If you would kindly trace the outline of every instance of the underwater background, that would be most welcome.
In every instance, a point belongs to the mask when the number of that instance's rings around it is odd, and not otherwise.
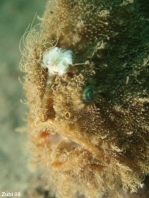
[[[23,86],[20,81],[23,81],[23,73],[20,71],[19,64],[21,58],[21,54],[19,50],[19,44],[22,36],[29,25],[33,20],[36,13],[41,17],[44,11],[47,0],[40,1],[34,0],[30,1],[22,0],[1,0],[0,3],[0,197],[2,196],[1,192],[20,192],[22,198],[31,197],[43,197],[48,198],[48,191],[40,189],[40,184],[41,178],[29,169],[29,154],[27,142],[27,133],[25,133],[24,127],[26,123],[26,119],[27,107],[21,103],[21,99],[23,102],[25,99],[25,93],[23,89]],[[34,24],[38,23],[35,18]]]

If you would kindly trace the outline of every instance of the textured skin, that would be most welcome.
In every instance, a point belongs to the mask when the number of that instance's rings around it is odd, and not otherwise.
[[[32,143],[35,164],[36,163],[46,167],[47,182],[55,193],[57,198],[66,198],[80,197],[83,195],[88,198],[112,198],[129,196],[129,192],[136,192],[139,188],[143,187],[143,180],[145,175],[149,173],[149,79],[149,57],[148,53],[149,35],[149,27],[147,5],[138,0],[134,1],[106,0],[51,0],[47,5],[45,13],[41,20],[40,29],[40,33],[36,32],[35,28],[32,28],[26,37],[26,48],[23,53],[22,67],[26,73],[25,82],[24,86],[26,91],[30,112],[28,118],[30,136]],[[55,46],[67,50],[72,50],[73,54],[73,65],[63,77],[56,75],[52,80],[52,86],[48,87],[46,83],[48,79],[48,70],[41,66],[43,53]],[[93,89],[94,100],[89,102],[86,98],[86,91],[88,87]],[[44,97],[44,107],[42,104]]]

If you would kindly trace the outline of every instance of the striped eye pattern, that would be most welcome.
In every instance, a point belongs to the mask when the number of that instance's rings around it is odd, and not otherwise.
[[[97,98],[97,88],[93,85],[89,85],[87,86],[83,89],[82,96],[83,97],[81,97],[83,102],[87,103],[91,103],[95,101]]]

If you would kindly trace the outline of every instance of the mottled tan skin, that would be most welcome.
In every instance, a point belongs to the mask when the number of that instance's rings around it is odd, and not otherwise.
[[[35,27],[31,29],[26,38],[26,48],[23,52],[22,66],[26,73],[24,86],[26,91],[28,103],[30,110],[28,118],[30,136],[33,144],[32,148],[35,163],[39,164],[46,167],[47,183],[49,183],[57,198],[66,198],[81,197],[82,194],[87,198],[101,198],[132,197],[131,193],[135,192],[143,186],[144,175],[149,174],[149,63],[149,27],[148,16],[146,6],[138,0],[130,1],[110,0],[51,0],[47,5],[45,13],[41,20],[40,29],[40,33],[36,32]],[[50,92],[45,93],[48,74],[48,70],[41,67],[43,53],[52,48],[54,46],[73,51],[73,65],[64,76],[55,76]],[[85,101],[83,90],[90,85],[96,88],[98,95],[95,100],[89,102]],[[43,99],[46,93],[46,99],[43,106]]]

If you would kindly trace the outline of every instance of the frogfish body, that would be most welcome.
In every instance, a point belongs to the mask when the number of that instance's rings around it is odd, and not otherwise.
[[[45,169],[47,177],[47,182],[51,187],[57,198],[76,198],[80,197],[93,198],[114,198],[123,197],[127,194],[132,193],[143,187],[143,180],[145,175],[149,174],[149,19],[147,5],[140,0],[69,0],[50,0],[46,6],[46,10],[40,24],[40,31],[33,28],[26,34],[24,51],[22,52],[23,58],[21,62],[21,66],[25,72],[25,79],[24,86],[29,107],[28,124],[29,137],[32,144],[33,156],[36,163],[42,165]]]

